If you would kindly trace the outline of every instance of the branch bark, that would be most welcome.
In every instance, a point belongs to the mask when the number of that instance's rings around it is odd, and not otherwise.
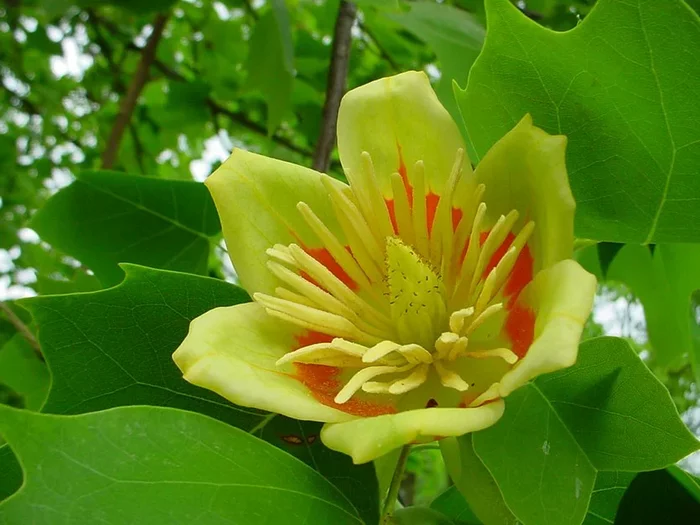
[[[158,13],[153,24],[153,30],[143,50],[133,78],[125,95],[122,99],[118,113],[102,156],[102,166],[106,169],[112,168],[117,157],[122,138],[129,124],[139,96],[148,80],[150,68],[155,59],[157,46],[167,22],[167,15]]]
[[[22,337],[26,340],[33,349],[39,358],[42,360],[44,359],[39,342],[31,331],[27,326],[14,312],[5,302],[0,302],[0,310],[4,313],[8,320]]]
[[[327,172],[330,165],[330,157],[335,143],[338,112],[340,102],[345,90],[352,39],[351,31],[356,15],[356,7],[351,1],[341,0],[334,31],[334,35],[331,53],[331,62],[328,77],[326,95],[323,111],[321,130],[314,153],[312,166],[316,171]]]

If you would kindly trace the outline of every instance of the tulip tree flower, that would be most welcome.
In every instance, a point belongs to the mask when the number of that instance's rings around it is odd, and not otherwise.
[[[574,203],[565,168],[566,137],[547,135],[526,116],[472,168],[458,128],[436,97],[424,73],[408,72],[353,89],[342,100],[338,120],[338,150],[349,185],[309,169],[237,149],[206,182],[218,210],[232,263],[255,302],[211,310],[192,322],[189,334],[173,356],[187,381],[214,391],[236,404],[325,423],[320,437],[329,448],[349,454],[357,464],[370,461],[400,446],[481,430],[496,423],[503,414],[505,397],[535,377],[574,364],[582,328],[592,306],[596,280],[572,260]]]

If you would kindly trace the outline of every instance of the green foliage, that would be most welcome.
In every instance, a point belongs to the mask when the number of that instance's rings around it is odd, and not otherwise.
[[[195,521],[206,523],[243,522],[255,516],[264,522],[302,522],[308,516],[316,516],[320,523],[362,523],[357,511],[340,491],[312,469],[271,446],[237,429],[201,415],[172,409],[149,407],[126,407],[79,416],[42,415],[0,406],[0,430],[27,468],[27,482],[16,495],[0,505],[0,516],[5,523],[22,523],[29,519],[35,523],[67,524],[76,523],[191,523]]]
[[[600,0],[583,23],[568,33],[556,33],[542,28],[521,14],[506,0],[486,0],[489,32],[483,51],[472,69],[466,91],[455,91],[478,159],[526,113],[532,113],[535,124],[550,132],[568,135],[569,143],[567,159],[572,189],[577,202],[576,231],[579,236],[618,242],[700,242],[700,208],[693,205],[700,190],[694,168],[700,163],[700,133],[695,123],[700,119],[700,106],[689,102],[698,97],[700,62],[691,57],[691,49],[700,45],[700,21],[681,0],[630,3],[613,0]]]

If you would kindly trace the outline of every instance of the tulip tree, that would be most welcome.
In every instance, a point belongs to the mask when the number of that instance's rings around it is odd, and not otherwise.
[[[349,1],[121,0],[7,2],[0,10],[2,101],[0,111],[0,524],[144,523],[437,524],[501,525],[689,523],[700,514],[697,384],[700,379],[700,82],[698,2],[687,0],[573,0]],[[621,303],[629,309],[625,321],[610,316]]]

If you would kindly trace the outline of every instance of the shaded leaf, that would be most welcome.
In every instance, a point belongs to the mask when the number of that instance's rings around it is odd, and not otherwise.
[[[18,333],[0,349],[0,384],[5,384],[22,397],[23,401],[23,407],[35,411],[40,409],[46,398],[49,389],[50,377],[47,367],[24,337]]]

